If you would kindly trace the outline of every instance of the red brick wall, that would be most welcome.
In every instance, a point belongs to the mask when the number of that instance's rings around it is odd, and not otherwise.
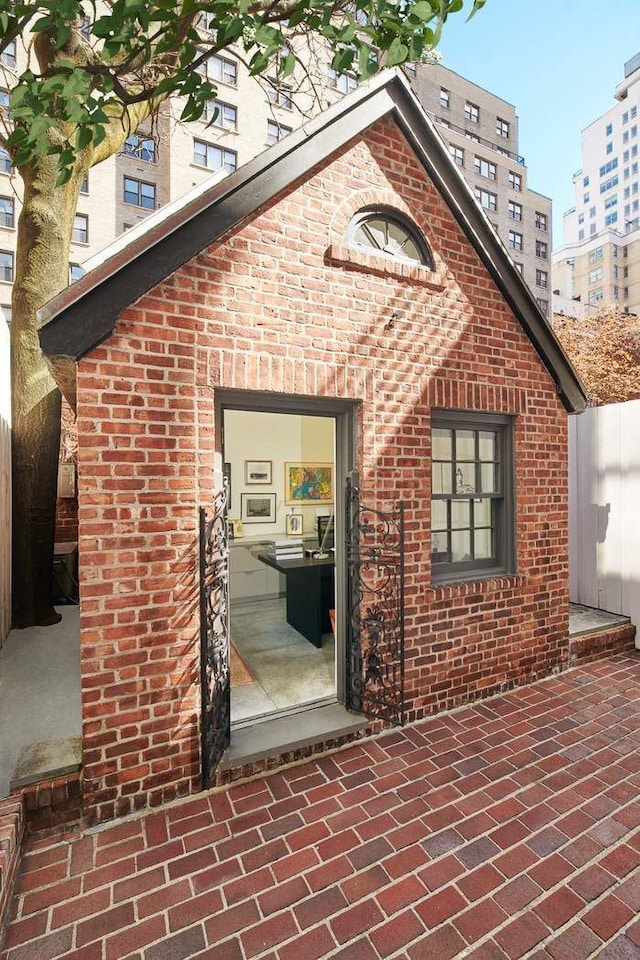
[[[113,336],[80,363],[78,377],[82,663],[84,716],[84,782],[87,819],[101,819],[197,789],[199,773],[198,711],[197,507],[216,490],[214,390],[218,387],[349,398],[360,402],[358,463],[363,485],[383,506],[404,498],[407,512],[406,579],[407,694],[410,719],[549,672],[566,663],[568,606],[567,563],[567,422],[550,377],[453,218],[392,123],[385,121],[214,249],[202,253],[124,314]],[[430,409],[435,406],[515,413],[518,576],[433,589],[429,578]],[[344,229],[354,211],[377,200],[411,213],[431,244],[436,262],[435,277],[418,268],[389,267],[348,253],[343,246]]]

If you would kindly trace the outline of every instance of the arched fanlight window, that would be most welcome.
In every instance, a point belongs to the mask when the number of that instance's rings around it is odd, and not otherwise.
[[[397,211],[381,207],[359,211],[349,225],[347,232],[347,241],[350,245],[380,254],[391,259],[407,261],[424,265],[433,270],[433,260],[428,245],[416,226]]]

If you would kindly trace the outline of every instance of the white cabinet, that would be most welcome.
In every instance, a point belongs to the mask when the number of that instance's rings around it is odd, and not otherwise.
[[[257,559],[257,554],[267,550],[266,542],[252,540],[247,542],[234,541],[230,543],[230,602],[272,598],[284,594],[283,576]]]

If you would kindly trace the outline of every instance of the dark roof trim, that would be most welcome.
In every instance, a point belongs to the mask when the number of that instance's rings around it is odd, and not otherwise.
[[[167,276],[313,168],[385,115],[391,113],[525,330],[554,381],[567,410],[576,413],[586,408],[586,398],[578,379],[550,327],[493,228],[489,224],[439,136],[402,76],[395,72],[380,75],[228,177],[184,204],[77,282],[63,291],[42,309],[40,339],[45,355],[78,359],[110,335],[121,312]]]

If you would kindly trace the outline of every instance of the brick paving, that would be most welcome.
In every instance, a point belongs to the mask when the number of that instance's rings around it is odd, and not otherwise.
[[[1,960],[186,960],[268,960],[376,960],[380,958],[506,960],[640,959],[640,655],[601,661],[349,747],[328,756],[219,792],[212,792],[97,830],[29,842],[24,858]]]

